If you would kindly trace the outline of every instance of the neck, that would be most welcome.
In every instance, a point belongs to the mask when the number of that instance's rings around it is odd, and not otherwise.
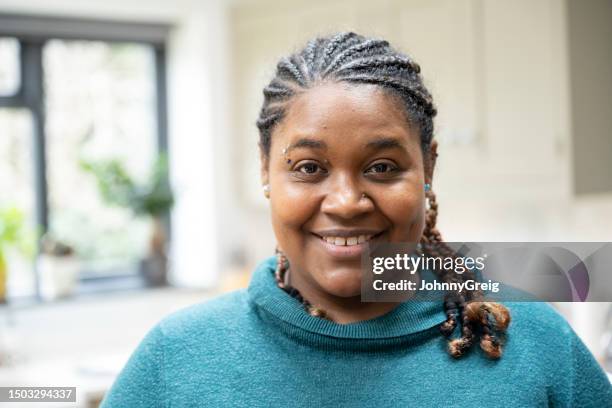
[[[314,283],[302,278],[301,274],[297,273],[292,274],[288,270],[285,282],[299,292],[303,298],[313,306],[324,311],[327,318],[339,324],[345,324],[358,322],[373,319],[388,313],[397,307],[401,303],[397,302],[361,302],[361,296],[359,295],[348,297],[335,296],[324,291]]]

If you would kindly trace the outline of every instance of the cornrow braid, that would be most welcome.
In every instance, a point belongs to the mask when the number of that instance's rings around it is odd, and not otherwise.
[[[285,255],[277,247],[276,252],[277,262],[275,272],[275,279],[279,287],[291,296],[295,298],[303,304],[307,312],[312,316],[327,319],[329,318],[322,309],[315,307],[309,302],[294,288],[288,285],[286,281],[289,264]]]
[[[389,43],[384,40],[371,39],[351,46],[341,52],[336,56],[334,58],[328,66],[323,72],[323,77],[325,77],[332,73],[341,66],[350,58],[355,59],[362,54],[366,54],[363,57],[374,56],[376,52],[383,52],[389,49]]]
[[[277,67],[277,71],[281,78],[289,80],[293,80],[297,82],[300,86],[306,86],[307,82],[307,78],[305,76],[307,72],[302,71],[299,63],[296,62],[297,57],[293,56],[289,58],[282,58]]]
[[[396,51],[385,40],[365,37],[352,32],[343,32],[331,36],[312,39],[301,51],[279,60],[274,78],[263,90],[264,101],[256,123],[260,134],[259,146],[265,157],[269,157],[272,132],[277,124],[281,122],[292,99],[296,95],[325,81],[377,85],[398,97],[411,124],[419,130],[424,157],[429,157],[434,131],[433,118],[438,114],[430,93],[423,83],[420,66],[408,56]],[[446,294],[443,306],[447,319],[440,326],[441,333],[448,338],[448,353],[454,357],[461,357],[479,340],[480,347],[490,358],[500,358],[502,351],[502,339],[511,319],[507,309],[501,304],[485,301],[482,291],[471,291],[464,294],[450,292]],[[427,256],[441,258],[457,256],[451,248],[445,244],[436,226],[438,210],[435,194],[430,190],[426,195],[428,205],[420,247]],[[311,315],[328,319],[324,311],[313,306],[285,281],[290,266],[286,256],[277,250],[276,282],[280,288],[299,300]],[[445,262],[441,262],[442,268],[432,271],[444,282],[458,282],[475,278],[471,270],[458,275],[454,270],[443,268]],[[453,334],[460,325],[460,336],[453,339]]]
[[[365,74],[358,74],[350,73],[353,75],[341,75],[339,78],[350,77],[352,82],[359,82],[377,84],[384,86],[384,87],[396,90],[400,93],[405,95],[407,101],[415,105],[413,109],[422,110],[425,115],[432,117],[436,115],[437,111],[434,106],[431,96],[416,87],[411,83],[404,79],[399,79],[388,77],[381,78],[377,75]],[[413,101],[413,99],[417,99],[417,101]]]
[[[409,58],[400,56],[384,56],[380,56],[369,58],[364,58],[350,61],[339,67],[338,72],[361,69],[366,70],[373,68],[389,68],[393,67],[402,68],[406,68],[416,72],[413,63]]]
[[[510,322],[510,314],[506,307],[498,303],[484,301],[484,296],[481,290],[467,291],[468,299],[455,292],[451,292],[445,296],[445,311],[448,319],[440,326],[440,330],[446,337],[450,338],[458,324],[458,314],[461,320],[461,334],[459,338],[449,340],[448,351],[455,358],[461,357],[473,344],[478,333],[480,337],[480,347],[488,357],[495,359],[500,358],[502,353],[502,338]],[[425,193],[430,206],[427,210],[425,226],[421,241],[422,251],[431,257],[445,258],[457,256],[454,250],[444,243],[440,234],[436,227],[438,208],[435,194],[431,190]],[[441,262],[442,268],[432,271],[444,282],[458,282],[476,278],[472,271],[467,270],[462,274],[457,274],[452,270],[443,268],[445,262]]]
[[[326,44],[322,51],[322,55],[320,59],[318,64],[320,68],[328,65],[337,48],[348,41],[352,39],[356,39],[356,34],[352,32],[344,32],[346,33],[341,33],[326,43]]]
[[[310,40],[307,45],[301,53],[307,66],[314,66],[315,62],[317,59],[317,52],[321,52],[322,48],[322,44],[326,41],[321,38],[315,38],[317,39]]]

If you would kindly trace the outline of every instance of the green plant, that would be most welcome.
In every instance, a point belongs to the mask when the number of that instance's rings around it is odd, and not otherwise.
[[[18,207],[8,207],[0,208],[0,254],[9,247],[13,247],[18,250],[21,254],[29,258],[33,257],[35,253],[35,238],[33,232],[26,229],[25,217],[24,213]]]
[[[135,215],[148,215],[154,217],[158,217],[171,208],[174,202],[174,197],[168,181],[168,163],[166,154],[160,154],[154,163],[149,179],[142,183],[137,183],[128,173],[121,161],[115,158],[111,159],[96,161],[81,160],[80,165],[82,169],[93,174],[96,178],[101,196],[108,204],[130,208]]]
[[[0,208],[0,302],[4,301],[6,297],[6,283],[7,277],[6,250],[10,247],[14,247],[23,255],[29,259],[33,258],[35,251],[35,234],[30,231],[26,228],[25,217],[24,213],[16,207],[8,207]]]

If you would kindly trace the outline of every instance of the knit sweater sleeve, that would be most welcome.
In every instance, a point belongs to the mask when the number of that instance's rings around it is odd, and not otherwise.
[[[162,407],[164,384],[162,376],[163,371],[163,342],[164,336],[159,323],[149,331],[132,354],[104,398],[100,406],[102,408],[125,407]]]
[[[564,349],[558,357],[567,362],[564,369],[558,371],[555,376],[556,391],[552,400],[552,406],[578,408],[612,408],[612,386],[607,376],[599,364],[586,346],[569,325],[567,325],[562,336],[567,339]]]

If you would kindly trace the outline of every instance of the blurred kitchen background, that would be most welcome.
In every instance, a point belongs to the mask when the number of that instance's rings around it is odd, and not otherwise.
[[[259,180],[256,119],[262,100],[262,88],[270,79],[278,57],[297,49],[313,36],[346,29],[383,37],[418,60],[439,108],[436,135],[440,145],[435,187],[440,207],[439,227],[447,241],[612,241],[612,0],[350,0],[216,0],[108,0],[101,2],[70,0],[0,0],[0,299],[0,385],[51,385],[78,386],[78,406],[95,406],[145,332],[162,317],[175,310],[248,284],[251,269],[274,251],[275,242]],[[612,370],[612,314],[609,303],[555,304],[608,372]]]

